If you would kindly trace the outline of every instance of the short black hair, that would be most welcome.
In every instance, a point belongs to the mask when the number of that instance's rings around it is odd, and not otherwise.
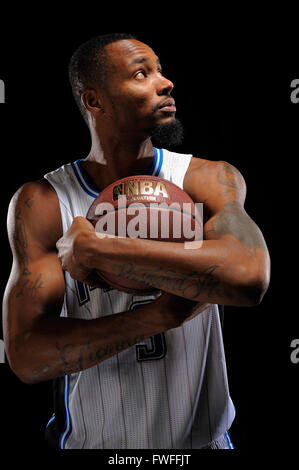
[[[81,95],[85,87],[95,84],[104,86],[107,72],[107,58],[104,49],[108,44],[121,40],[130,39],[136,39],[136,37],[131,34],[119,33],[112,33],[93,37],[79,46],[71,57],[68,70],[70,82],[74,98],[87,124],[86,111],[81,101]]]

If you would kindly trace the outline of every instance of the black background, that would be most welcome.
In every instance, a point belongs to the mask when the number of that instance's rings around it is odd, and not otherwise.
[[[299,366],[290,362],[290,343],[298,334],[296,283],[297,249],[296,211],[297,141],[299,106],[290,102],[290,82],[298,76],[296,56],[292,51],[291,43],[276,42],[277,36],[251,23],[247,29],[240,20],[237,30],[226,24],[220,31],[211,18],[208,28],[204,16],[194,20],[191,13],[183,17],[163,16],[157,12],[148,29],[142,29],[145,11],[136,22],[113,22],[93,11],[79,12],[75,20],[67,18],[62,19],[59,12],[50,18],[46,9],[16,22],[13,14],[8,17],[10,28],[1,33],[0,78],[5,81],[6,103],[0,105],[1,209],[1,292],[3,296],[11,265],[11,256],[6,233],[7,207],[14,192],[25,182],[38,179],[64,163],[87,155],[90,143],[88,131],[73,100],[68,82],[67,69],[69,58],[77,46],[94,35],[112,32],[130,32],[153,47],[160,58],[164,74],[176,84],[173,93],[177,106],[177,115],[184,125],[185,142],[175,150],[214,160],[225,160],[236,166],[244,176],[248,187],[246,210],[261,228],[269,248],[272,262],[272,277],[269,289],[260,305],[252,308],[226,307],[224,334],[230,389],[237,413],[231,432],[237,455],[246,458],[262,453],[292,452],[298,440],[297,424],[299,417],[296,388]],[[52,413],[51,384],[24,385],[13,375],[7,363],[0,365],[1,449],[16,452],[19,448],[31,455],[38,449],[51,453],[44,444],[43,430]]]

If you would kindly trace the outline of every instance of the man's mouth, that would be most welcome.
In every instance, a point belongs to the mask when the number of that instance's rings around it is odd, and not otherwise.
[[[176,112],[176,108],[174,99],[170,98],[170,99],[165,100],[162,104],[158,106],[158,110],[159,110],[165,113],[174,113]]]

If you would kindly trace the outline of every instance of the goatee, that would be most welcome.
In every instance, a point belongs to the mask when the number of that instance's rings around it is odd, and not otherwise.
[[[183,127],[181,123],[178,119],[176,119],[169,123],[162,125],[157,126],[149,130],[149,134],[151,138],[152,142],[155,147],[162,148],[166,147],[166,148],[180,145],[183,141],[184,134]]]

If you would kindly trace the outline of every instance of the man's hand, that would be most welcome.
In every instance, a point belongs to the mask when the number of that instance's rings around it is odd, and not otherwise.
[[[82,253],[82,246],[84,246],[84,241],[86,241],[86,246],[91,234],[95,233],[94,227],[85,217],[75,217],[71,226],[65,234],[57,241],[56,246],[58,253],[58,257],[61,263],[63,269],[69,272],[72,278],[80,281],[85,282],[93,269],[82,262],[83,258]],[[80,244],[80,249],[77,248]]]
[[[154,301],[153,306],[155,308],[159,308],[163,314],[164,320],[168,315],[170,324],[169,328],[173,328],[181,326],[185,322],[189,321],[208,308],[210,304],[208,303],[197,302],[164,292],[159,298],[158,300]]]

